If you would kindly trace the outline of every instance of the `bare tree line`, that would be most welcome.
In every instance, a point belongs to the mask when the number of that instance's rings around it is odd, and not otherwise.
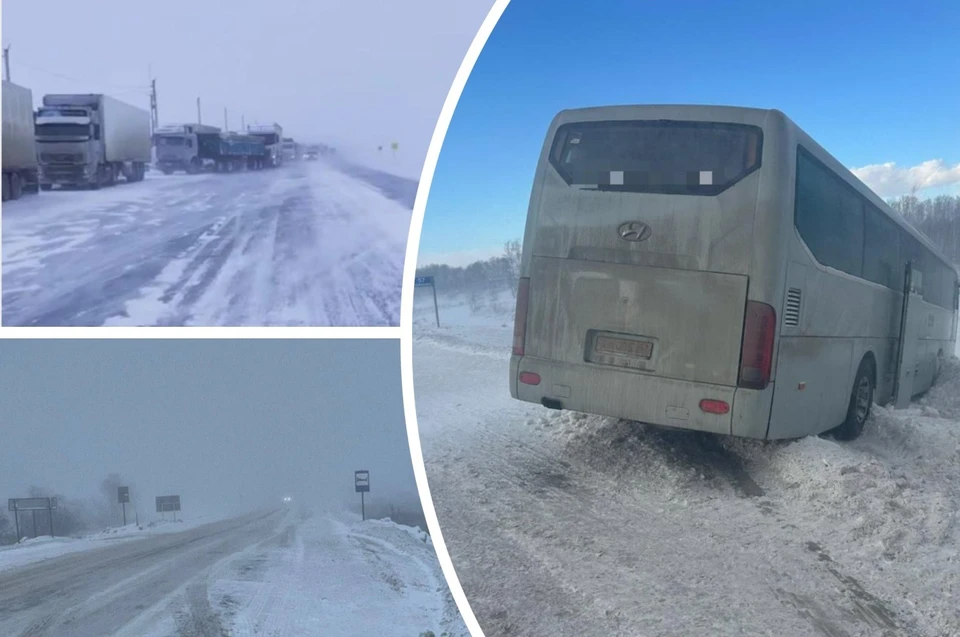
[[[901,214],[909,223],[922,232],[956,265],[960,265],[960,195],[956,196],[944,195],[923,199],[918,198],[915,193],[888,200],[888,204]]]
[[[477,261],[464,267],[435,264],[427,265],[417,268],[416,276],[433,276],[439,293],[456,293],[479,294],[509,290],[515,294],[519,274],[522,243],[518,238],[505,243],[502,254],[485,260]]]

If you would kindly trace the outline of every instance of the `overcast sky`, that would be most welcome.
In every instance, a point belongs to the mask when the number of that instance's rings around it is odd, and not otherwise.
[[[11,80],[33,90],[36,103],[47,92],[105,92],[148,108],[147,87],[150,67],[157,81],[160,124],[196,120],[196,97],[201,97],[204,122],[222,126],[226,106],[231,128],[239,128],[241,113],[248,123],[280,123],[291,137],[331,142],[361,152],[398,141],[401,172],[418,174],[446,94],[469,46],[492,4],[492,0],[405,0],[401,2],[359,2],[352,0],[167,0],[155,3],[99,0],[91,4],[65,0],[3,2],[2,44],[11,46]]]
[[[392,340],[350,341],[310,340],[0,340],[0,499],[23,496],[28,485],[35,484],[75,498],[99,497],[99,484],[109,472],[118,472],[135,487],[142,507],[151,511],[155,495],[181,494],[185,516],[228,513],[279,502],[289,492],[305,502],[360,504],[353,485],[355,469],[369,469],[371,486],[368,502],[418,502],[403,417],[398,343]]]

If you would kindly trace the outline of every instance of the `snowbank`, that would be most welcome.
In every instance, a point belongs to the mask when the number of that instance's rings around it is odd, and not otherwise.
[[[107,546],[109,542],[133,540],[151,535],[180,532],[217,521],[216,517],[197,517],[185,521],[157,520],[138,526],[133,524],[117,527],[111,527],[80,537],[54,537],[44,536],[26,539],[17,544],[0,547],[0,571],[17,568],[34,563],[48,560],[79,551],[93,550]]]
[[[340,512],[305,518],[288,526],[272,540],[255,546],[220,565],[211,576],[208,598],[211,606],[220,616],[220,623],[229,634],[301,634],[415,636],[431,630],[437,636],[469,637],[446,585],[429,536],[420,530],[385,520],[360,521],[356,515]]]

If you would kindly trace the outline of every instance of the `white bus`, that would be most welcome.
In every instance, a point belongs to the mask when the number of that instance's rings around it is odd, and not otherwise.
[[[511,396],[542,405],[666,426],[760,439],[785,439],[831,431],[842,440],[859,436],[873,402],[904,404],[930,387],[945,357],[954,354],[957,329],[958,273],[932,242],[909,224],[780,111],[712,106],[616,106],[562,111],[552,121],[537,168],[526,221],[510,371]]]

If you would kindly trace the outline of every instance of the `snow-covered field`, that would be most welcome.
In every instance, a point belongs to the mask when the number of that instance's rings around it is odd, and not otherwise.
[[[182,532],[217,521],[214,517],[198,517],[185,520],[157,520],[137,526],[136,524],[109,528],[80,537],[56,537],[42,536],[23,540],[20,544],[0,546],[0,572],[62,556],[67,554],[103,548],[111,543],[134,540],[152,535]]]
[[[290,509],[244,516],[172,534],[156,534],[59,557],[0,570],[0,635],[95,637],[173,637],[317,635],[381,635],[385,637],[416,637],[430,630],[438,637],[469,637],[444,580],[430,538],[419,530],[386,521],[360,521],[354,513],[333,511],[309,515]]]
[[[280,169],[227,175],[163,176],[152,172],[143,183],[120,185],[95,192],[49,192],[8,203],[3,206],[3,325],[291,325],[398,325],[400,286],[406,240],[416,182],[372,169],[323,160],[299,162]]]
[[[442,296],[439,330],[433,322],[432,298],[419,292],[415,301],[414,370],[418,419],[428,478],[446,543],[471,605],[486,635],[544,634],[590,636],[633,635],[960,636],[960,364],[951,360],[938,386],[904,412],[877,407],[861,438],[849,444],[817,437],[782,443],[766,443],[663,430],[607,418],[555,411],[510,399],[507,383],[513,300],[507,292],[495,303]]]

